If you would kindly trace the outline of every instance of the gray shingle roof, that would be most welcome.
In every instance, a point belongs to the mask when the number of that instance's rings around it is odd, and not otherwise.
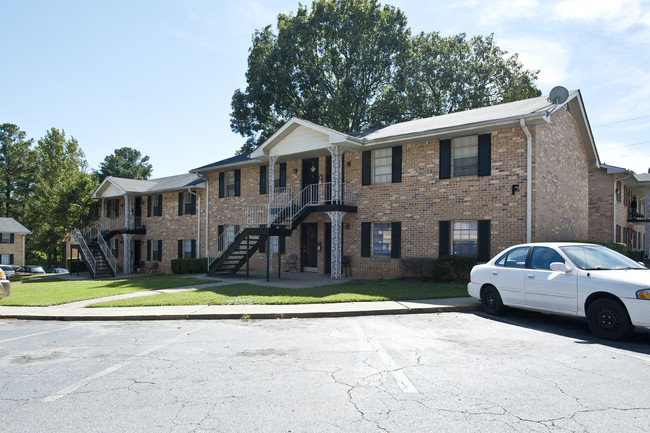
[[[31,234],[32,232],[12,218],[0,218],[0,232],[3,233]]]
[[[195,174],[191,173],[184,174],[147,180],[138,180],[115,177],[108,177],[102,183],[94,192],[93,197],[98,199],[98,193],[106,187],[108,181],[127,193],[144,194],[149,193],[171,191],[185,189],[189,187],[194,187],[206,181]]]
[[[251,152],[247,152],[249,153],[238,155],[225,159],[203,166],[190,170],[192,172],[208,171],[211,169],[221,166],[243,162],[249,161]]]

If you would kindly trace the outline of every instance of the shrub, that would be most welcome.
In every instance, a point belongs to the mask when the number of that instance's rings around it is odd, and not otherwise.
[[[469,280],[471,270],[477,263],[477,259],[473,257],[469,257],[453,255],[440,257],[435,263],[434,268],[434,281],[446,282],[467,283]]]
[[[171,267],[172,273],[177,274],[188,274],[207,273],[207,258],[179,258],[171,260]]]
[[[629,251],[627,254],[628,257],[634,260],[639,262],[644,260],[644,251]]]
[[[404,278],[422,281],[432,281],[434,276],[435,259],[424,257],[405,257],[400,260],[400,269]]]

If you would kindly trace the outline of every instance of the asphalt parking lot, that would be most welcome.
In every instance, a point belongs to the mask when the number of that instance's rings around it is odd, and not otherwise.
[[[647,432],[650,415],[650,391],[647,386],[650,369],[650,331],[642,330],[628,341],[612,343],[594,338],[582,320],[513,310],[498,320],[479,313],[456,313],[279,320],[96,322],[0,321],[0,423],[5,431],[36,432],[48,431],[113,432],[419,432],[423,431],[514,432],[603,431]]]

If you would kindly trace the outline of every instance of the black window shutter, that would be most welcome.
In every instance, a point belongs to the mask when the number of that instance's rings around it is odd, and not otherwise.
[[[491,134],[484,134],[478,136],[478,176],[489,176],[491,173]]]
[[[266,253],[266,246],[267,240],[266,238],[262,240],[260,244],[259,251],[261,253]]]
[[[178,240],[178,258],[183,258],[184,254],[183,242],[185,242],[182,240]]]
[[[224,225],[218,225],[218,235],[219,237],[223,234],[224,230]]]
[[[279,254],[285,254],[286,250],[286,237],[284,236],[280,236],[279,239]]]
[[[477,260],[480,262],[486,262],[490,260],[490,248],[491,226],[491,220],[478,220],[478,246],[477,244],[478,255]]]
[[[158,199],[159,205],[158,212],[157,216],[162,216],[163,212],[163,195],[161,194],[158,195]]]
[[[371,223],[367,222],[361,222],[361,257],[370,257]]]
[[[152,196],[150,195],[148,196],[147,197],[147,216],[150,217],[152,216]]]
[[[439,160],[439,179],[449,179],[451,176],[451,142],[450,138],[445,140],[440,140]]]
[[[259,193],[262,194],[266,194],[267,192],[267,166],[260,166],[259,179]]]
[[[14,254],[10,254],[9,257],[9,264],[12,265],[14,264]]]
[[[235,171],[235,196],[240,196],[241,180],[241,171],[242,170],[238,169],[236,170]]]
[[[191,241],[191,258],[196,258],[196,241],[197,240],[193,239]]]
[[[147,240],[147,261],[151,261],[151,251],[152,249],[151,240]]]
[[[371,151],[362,151],[362,185],[371,185],[371,156],[372,158]]]
[[[11,233],[10,236],[10,243],[13,244],[15,240],[14,241],[15,237],[14,239],[14,233]]]
[[[192,215],[196,215],[197,210],[196,207],[196,203],[197,199],[196,195],[192,194],[191,199],[191,213]]]
[[[280,174],[279,178],[280,184],[278,187],[282,188],[286,188],[286,169],[287,165],[286,162],[284,163],[280,163],[279,166],[280,170]]]
[[[178,197],[178,215],[181,216],[183,215],[183,208],[184,204],[183,199],[183,192],[179,192]]]
[[[400,183],[402,180],[402,146],[396,146],[392,148],[392,183]]]
[[[158,255],[157,259],[158,261],[162,261],[162,240],[158,240]]]
[[[439,258],[450,254],[450,231],[451,221],[439,221]]]
[[[225,181],[225,174],[224,172],[220,172],[219,175],[219,198],[223,198],[224,197]]]
[[[391,258],[401,258],[401,222],[391,222]]]

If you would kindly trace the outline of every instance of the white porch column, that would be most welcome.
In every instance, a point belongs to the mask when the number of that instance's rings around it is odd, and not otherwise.
[[[342,272],[341,261],[342,263],[342,222],[345,212],[327,212],[332,224],[331,229],[331,279],[340,279]]]
[[[132,234],[122,234],[123,238],[123,269],[125,274],[130,274],[131,268],[131,240],[133,236]]]
[[[131,196],[127,194],[126,194],[122,197],[124,197],[124,205],[125,211],[124,220],[125,228],[130,229],[131,227],[132,214],[132,209]]]
[[[331,166],[332,180],[332,202],[339,204],[342,198],[341,195],[342,166],[341,162],[343,153],[339,147],[335,145],[331,145],[328,149],[331,155],[331,160],[332,168]]]
[[[274,171],[276,162],[278,158],[277,156],[269,156],[268,180],[267,185],[268,183],[269,206],[268,207],[268,228],[270,229],[273,221],[272,208],[273,203],[274,199],[274,192],[275,186],[274,182],[275,176]],[[272,243],[270,237],[269,239],[267,251],[268,261],[267,259],[268,267],[268,272],[271,273],[272,272],[273,264]]]
[[[104,227],[104,219],[106,218],[105,209],[105,198],[102,197],[101,202],[101,207],[100,224],[100,229],[103,229]]]

